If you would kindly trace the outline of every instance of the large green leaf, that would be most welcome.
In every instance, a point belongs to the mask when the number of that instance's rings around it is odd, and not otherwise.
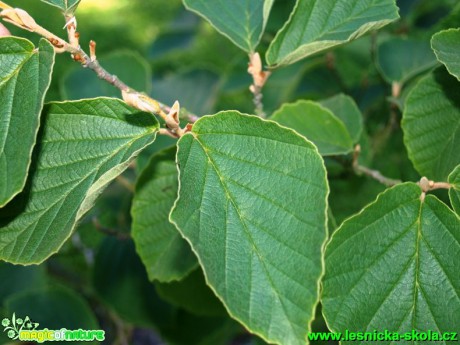
[[[179,196],[170,217],[184,236],[191,244],[204,272],[207,282],[222,301],[232,317],[240,321],[246,328],[273,343],[298,345],[305,344],[306,338],[318,299],[318,282],[322,274],[322,249],[326,236],[326,200],[328,189],[323,162],[315,146],[294,132],[271,121],[266,121],[254,116],[243,115],[235,111],[226,111],[216,115],[203,117],[194,124],[192,132],[180,138],[177,159],[180,171],[180,183]]]
[[[311,101],[302,100],[295,103],[289,104],[285,104],[272,115],[271,119],[283,125],[293,129],[313,142],[318,148],[321,155],[332,155],[348,153],[353,149],[353,141],[343,122],[338,118],[329,110],[318,103]]]
[[[248,52],[254,52],[260,40],[265,28],[272,5],[275,0],[235,0],[231,1],[223,0],[216,0],[212,1],[206,0],[183,0],[186,7],[202,16],[207,20],[222,34],[229,38],[235,44],[242,49]]]
[[[0,41],[0,168],[0,208],[4,205],[23,189],[25,184],[38,129],[40,115],[45,95],[50,83],[52,70],[54,63],[54,50],[47,40],[41,40],[38,51],[28,40],[12,37],[2,37]]]
[[[452,29],[441,31],[432,36],[431,45],[436,55],[438,60],[444,64],[449,72],[453,75],[460,81],[460,63],[459,59],[460,55],[460,29],[459,28],[455,29]]]
[[[332,237],[326,251],[326,275],[323,281],[322,311],[332,332],[369,332],[386,330],[402,334],[415,330],[421,332],[431,331],[443,333],[460,331],[459,325],[460,297],[460,218],[434,196],[429,195],[421,202],[421,190],[416,184],[408,183],[399,185],[380,194],[376,201],[368,206],[359,214],[345,221]]]
[[[44,108],[44,127],[24,192],[0,211],[0,259],[15,263],[28,264],[41,262],[59,249],[74,229],[76,221],[84,215],[107,184],[127,168],[130,162],[137,153],[155,139],[158,123],[152,115],[134,110],[120,100],[104,98],[74,102],[52,103]]]
[[[460,92],[460,83],[443,68],[439,68],[419,82],[410,93],[406,100],[402,123],[404,134],[404,140],[410,158],[419,173],[433,180],[446,181],[448,175],[460,162],[460,105],[460,100],[458,96]]]
[[[460,215],[460,165],[458,165],[454,170],[448,177],[448,181],[452,186],[449,190],[449,197],[453,208],[458,215]]]
[[[359,142],[362,132],[363,123],[362,119],[362,115],[360,110],[353,99],[349,96],[342,94],[337,95],[324,100],[320,101],[320,104],[324,107],[328,109],[337,117],[342,121],[351,137],[353,143]]]
[[[73,14],[77,8],[81,0],[41,0],[41,1],[58,8],[67,15]]]
[[[175,227],[169,221],[168,216],[177,196],[178,184],[178,175],[175,160],[176,148],[170,148],[155,154],[138,179],[132,207],[132,234],[138,253],[146,267],[149,279],[164,282],[175,280],[180,280],[197,267],[197,261],[189,245],[182,237]]]
[[[371,30],[378,29],[399,18],[398,11],[394,0],[330,0],[326,1],[318,0],[297,0],[296,5],[287,23],[277,34],[271,44],[267,53],[267,61],[271,66],[289,64],[311,55],[329,48],[355,39]]]
[[[411,39],[397,38],[392,38],[379,45],[377,51],[377,66],[388,83],[396,82],[403,83],[418,74],[432,67],[437,63],[436,58],[428,42]]]

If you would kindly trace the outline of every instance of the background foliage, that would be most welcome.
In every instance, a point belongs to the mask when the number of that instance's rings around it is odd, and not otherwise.
[[[460,26],[460,7],[455,0],[401,0],[397,2],[401,18],[380,30],[275,71],[264,88],[264,103],[267,114],[312,139],[325,157],[329,186],[329,225],[330,235],[345,220],[376,199],[386,187],[369,177],[357,175],[353,170],[351,150],[358,141],[362,148],[359,163],[402,181],[416,181],[421,178],[409,158],[428,162],[426,166],[416,166],[419,171],[444,181],[459,162],[456,158],[434,165],[443,148],[450,152],[458,148],[458,80],[446,72],[436,55],[458,79],[458,65],[442,50],[447,41],[458,42],[458,31],[450,31],[444,36],[436,35],[432,43],[437,55],[430,48],[431,36],[440,30]],[[163,210],[170,209],[175,199],[176,170],[169,160],[175,153],[174,140],[161,135],[136,160],[135,165],[109,186],[58,253],[39,266],[23,267],[0,262],[0,319],[14,312],[30,315],[36,322],[58,328],[104,328],[108,337],[106,344],[265,344],[230,317],[207,285],[190,249],[186,247],[162,257],[164,264],[146,269],[142,262],[148,262],[150,253],[143,248],[134,246],[133,240],[143,236],[141,230],[153,223],[162,225],[159,239],[141,238],[147,244],[151,241],[174,242],[178,236]],[[95,38],[101,64],[131,85],[168,104],[179,98],[182,106],[197,114],[203,115],[231,109],[250,114],[254,109],[248,87],[252,82],[247,72],[247,55],[198,16],[186,10],[181,1],[107,0],[93,1],[83,0],[77,11],[82,47]],[[102,96],[117,96],[118,92],[64,56],[57,56],[50,88],[45,101],[55,101]],[[447,129],[454,139],[439,150],[424,150],[416,141],[428,131],[418,125],[411,127],[411,118],[424,111],[434,97],[442,107],[434,111],[432,116],[445,115],[442,130]],[[317,127],[328,132],[331,138],[341,137],[342,141],[316,142],[313,137],[319,131],[308,132],[316,123],[308,123],[304,132],[294,123],[283,122],[283,113],[288,107],[313,109],[331,123],[330,127]],[[59,10],[38,1],[11,0],[9,4],[28,10],[38,22],[53,32],[64,34]],[[257,49],[264,53],[277,31],[288,18],[295,0],[275,0],[269,20],[258,19],[267,26]],[[143,224],[132,222],[132,216],[142,212],[142,202],[155,188],[168,189],[157,201],[160,208]],[[406,184],[386,192],[376,201],[397,206],[399,197],[391,194],[400,192],[406,196],[410,207],[419,207],[414,184]],[[348,326],[335,308],[338,291],[329,290],[324,302],[328,315],[342,327]],[[373,203],[364,213],[346,222],[337,241],[345,241],[349,233],[359,229],[359,217],[377,218],[372,212]],[[446,209],[430,196],[423,217],[431,212],[445,215]],[[402,265],[414,249],[405,245],[404,238],[397,244],[408,250],[393,258]],[[319,309],[312,327],[318,332],[328,329]],[[12,34],[28,38],[37,46],[39,42],[37,35],[11,28]],[[459,212],[460,187],[450,191],[452,206]],[[433,87],[437,83],[449,86],[450,93],[436,94]],[[408,134],[404,139],[400,121],[405,101],[409,116],[401,124]],[[175,272],[161,270],[180,259],[183,265]],[[47,303],[50,313],[42,313],[43,307],[35,302],[37,294]],[[447,191],[435,191],[435,196],[450,205]],[[330,284],[347,289],[346,284],[337,284],[333,277],[325,280],[325,290]],[[443,293],[458,293],[458,278]],[[456,224],[454,219],[442,229],[445,237]],[[384,232],[383,240],[398,238],[401,234]],[[368,241],[364,232],[356,246],[364,248]],[[398,97],[391,93],[394,82],[402,87]],[[269,53],[274,64],[284,62],[273,52]],[[339,110],[346,107],[354,117],[341,116]],[[248,51],[258,41],[256,36],[244,47]],[[458,169],[448,179],[452,183],[458,180]],[[389,306],[380,310],[384,314],[395,309]],[[333,247],[328,255],[333,259],[337,249]],[[148,181],[145,174],[154,174],[155,179]],[[0,342],[6,342],[5,334],[0,333]],[[332,112],[343,121],[337,124]],[[405,265],[400,272],[411,274]],[[437,67],[428,77],[424,72]],[[443,244],[432,253],[440,254]],[[182,142],[182,149],[192,143]],[[138,194],[133,202],[133,188]],[[173,220],[180,222],[180,213]],[[386,261],[389,270],[395,268]],[[418,89],[409,95],[417,84]],[[172,282],[179,277],[186,279]]]

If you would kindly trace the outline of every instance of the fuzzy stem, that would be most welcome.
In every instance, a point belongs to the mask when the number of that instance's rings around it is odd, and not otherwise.
[[[117,77],[117,76],[110,73],[102,67],[96,57],[95,49],[96,45],[94,41],[91,41],[90,46],[91,55],[90,56],[78,45],[79,35],[76,31],[76,24],[74,16],[66,16],[66,27],[68,34],[69,41],[64,40],[46,29],[35,23],[33,23],[33,27],[28,27],[26,28],[19,23],[13,23],[16,25],[27,30],[32,31],[49,40],[55,49],[56,53],[61,53],[66,52],[70,53],[73,59],[81,64],[85,68],[92,70],[100,79],[105,81],[117,88],[122,92],[129,93],[134,93],[141,94],[141,93],[131,88]],[[152,103],[157,103],[160,109],[156,113],[165,119],[167,113],[171,110],[171,107],[156,101],[145,95],[141,95],[145,98],[152,101]],[[198,116],[187,112],[187,118],[190,123],[194,123],[198,118]],[[1,1],[0,2],[0,9],[8,10],[13,8]]]
[[[394,179],[389,178],[385,176],[380,172],[376,170],[370,169],[366,167],[359,164],[358,159],[359,155],[361,151],[360,145],[359,144],[355,146],[355,150],[353,156],[353,163],[352,161],[353,170],[358,174],[364,174],[389,187],[396,185],[402,182],[402,181]]]

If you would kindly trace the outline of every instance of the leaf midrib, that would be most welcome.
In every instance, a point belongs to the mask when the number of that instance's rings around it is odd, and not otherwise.
[[[53,207],[66,198],[67,198],[70,193],[76,190],[76,188],[92,174],[95,173],[95,177],[96,177],[101,167],[108,161],[118,154],[122,150],[127,147],[131,146],[134,142],[147,135],[152,133],[151,132],[147,132],[142,135],[137,136],[125,144],[120,146],[117,150],[107,156],[108,157],[104,160],[87,174],[81,177],[80,181],[68,190],[67,193],[58,199],[51,205],[45,209],[41,210],[43,211],[39,217],[46,213]],[[17,234],[21,234],[28,230],[31,226],[35,227],[38,223],[35,218],[35,221],[31,223],[21,231],[16,232]],[[21,256],[26,247],[27,246],[23,246],[19,255],[16,256],[20,257]],[[13,247],[16,243],[19,235],[16,235]],[[11,244],[12,242],[5,244],[2,250]],[[94,178],[90,185],[93,187],[95,179]],[[76,208],[76,215],[81,204]],[[85,193],[83,201],[86,199],[87,195]],[[75,224],[73,224],[70,230],[74,228]],[[29,231],[32,237],[33,231]],[[37,243],[36,249],[39,243],[41,245],[41,241]],[[76,218],[73,223],[77,222]],[[118,165],[117,163],[114,167]],[[14,251],[14,246],[12,250]],[[53,222],[55,218],[54,216]]]
[[[203,143],[199,140],[198,135],[194,135],[193,137],[200,146],[205,156],[207,157],[210,164],[213,168],[215,172],[219,177],[220,183],[225,192],[227,196],[227,199],[231,202],[237,213],[240,221],[251,244],[264,270],[271,287],[272,291],[280,303],[284,312],[284,315],[288,323],[291,328],[292,334],[297,334],[292,325],[285,306],[284,301],[280,298],[271,276],[261,255],[257,248],[256,244],[239,209],[236,202],[232,196],[229,190],[223,180],[223,176],[219,172],[219,170],[216,165],[213,159],[208,155],[205,147]],[[242,320],[240,321],[244,324]]]
[[[18,56],[24,55],[24,60],[9,74],[5,75],[5,77],[0,80],[0,87],[4,84],[8,82],[13,76],[18,74],[23,67],[35,54],[32,52],[28,53],[0,53],[0,55],[20,55]]]

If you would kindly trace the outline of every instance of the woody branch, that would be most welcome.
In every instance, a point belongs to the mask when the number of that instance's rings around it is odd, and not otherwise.
[[[165,134],[174,137],[180,137],[191,129],[192,124],[188,124],[184,129],[180,127],[179,115],[180,111],[180,106],[177,101],[170,107],[157,101],[146,95],[131,88],[118,78],[117,76],[110,73],[101,66],[96,56],[96,43],[92,40],[89,47],[90,52],[89,56],[80,46],[79,41],[80,36],[77,30],[77,25],[76,18],[72,15],[66,15],[66,27],[69,41],[63,39],[37,24],[33,18],[24,10],[17,8],[13,8],[0,0],[0,17],[5,21],[13,24],[21,28],[38,34],[47,39],[53,46],[56,53],[70,53],[73,59],[81,64],[84,68],[88,68],[95,72],[97,76],[120,90],[124,101],[128,104],[140,110],[159,115],[165,121],[166,127],[160,130],[160,134]],[[188,118],[191,123],[196,122],[197,116],[189,113]]]

